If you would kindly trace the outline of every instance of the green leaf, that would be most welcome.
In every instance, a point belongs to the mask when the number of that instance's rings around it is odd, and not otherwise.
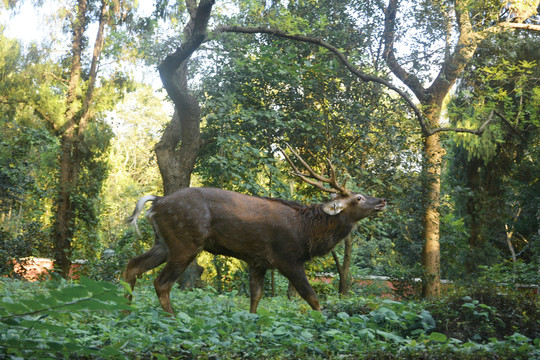
[[[24,320],[20,322],[19,326],[27,328],[32,328],[41,330],[45,330],[53,332],[62,332],[67,330],[66,326],[52,324],[48,322],[44,321],[34,320]]]
[[[179,322],[184,323],[190,323],[192,320],[192,318],[187,314],[183,312],[178,312],[176,315],[177,318]]]
[[[436,332],[432,332],[429,336],[429,340],[442,343],[447,341],[448,340],[447,336],[441,333]]]
[[[306,340],[308,341],[312,340],[313,336],[309,331],[305,330],[303,331],[302,331],[300,335]]]
[[[88,291],[85,287],[78,285],[72,286],[64,288],[58,291],[51,292],[51,296],[65,303],[73,300],[82,298],[87,297],[90,295]]]
[[[132,294],[132,290],[130,285],[126,282],[124,281],[120,281],[120,285],[121,284],[123,288],[126,293],[131,295]]]
[[[28,307],[21,303],[20,303],[1,302],[1,306],[11,314],[16,315],[16,314],[20,314],[28,312],[30,310]]]
[[[312,310],[311,312],[311,316],[314,320],[314,321],[318,323],[322,323],[325,322],[325,319],[321,312],[320,312],[316,310]]]
[[[375,336],[372,329],[367,328],[365,329],[360,330],[359,335],[360,338],[364,340],[371,340],[375,338]]]
[[[114,291],[118,288],[112,284],[108,282],[102,281],[96,281],[86,277],[81,277],[80,282],[84,287],[88,289],[91,293],[95,294],[100,293],[106,291]]]
[[[375,333],[378,335],[382,336],[383,338],[387,340],[391,340],[395,342],[404,342],[404,338],[396,334],[390,332],[379,330],[375,330]]]

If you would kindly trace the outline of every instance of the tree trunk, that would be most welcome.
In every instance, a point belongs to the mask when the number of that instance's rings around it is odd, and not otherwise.
[[[299,296],[297,291],[295,287],[294,287],[290,281],[288,283],[287,296],[289,300],[291,299]]]
[[[77,158],[75,149],[76,137],[75,139],[78,103],[77,96],[81,71],[81,59],[83,48],[84,33],[86,28],[86,18],[87,4],[86,0],[79,0],[77,7],[77,16],[72,25],[73,32],[71,65],[68,88],[66,98],[67,108],[65,114],[66,122],[59,131],[61,135],[60,144],[58,190],[55,213],[53,234],[54,238],[54,249],[55,265],[60,271],[64,278],[68,278],[71,265],[71,243],[74,232],[74,215],[72,199],[72,193],[75,189]]]
[[[71,260],[70,260],[72,240],[74,232],[74,222],[73,205],[71,199],[77,173],[75,168],[74,153],[74,140],[72,134],[64,134],[61,139],[61,143],[59,165],[60,169],[59,174],[58,195],[56,201],[56,210],[54,228],[55,247],[54,251],[55,265],[61,273],[62,277],[67,278],[71,267]]]
[[[163,85],[175,106],[175,112],[170,122],[167,126],[161,139],[155,147],[155,151],[159,168],[163,183],[163,190],[165,195],[190,186],[191,175],[200,149],[200,107],[196,99],[190,94],[187,83],[188,60],[206,37],[207,26],[214,0],[201,0],[197,8],[195,1],[186,1],[186,6],[190,14],[190,19],[184,29],[184,38],[181,46],[172,54],[168,55],[158,67]],[[188,286],[187,279],[200,279],[202,267],[195,260],[186,270],[179,281],[182,287]]]
[[[422,293],[424,297],[432,297],[440,294],[440,253],[439,236],[440,214],[439,210],[440,204],[441,164],[445,151],[442,147],[439,136],[440,126],[440,113],[444,99],[474,54],[478,44],[485,34],[478,34],[474,32],[469,16],[469,11],[466,2],[458,0],[454,5],[459,33],[458,41],[453,50],[447,49],[448,54],[441,66],[438,74],[429,88],[424,88],[420,79],[400,65],[394,51],[396,15],[399,4],[399,0],[390,0],[385,13],[385,28],[384,32],[385,46],[384,54],[386,63],[390,69],[415,95],[422,105],[425,117],[428,121],[429,127],[424,121],[422,115],[417,115],[424,137],[423,172],[423,235],[424,245],[422,251],[422,264],[424,272],[424,277],[422,285]],[[471,133],[481,134],[481,130]]]
[[[350,288],[349,284],[349,280],[350,266],[352,254],[352,238],[349,234],[344,240],[344,249],[343,262],[341,265],[338,257],[336,252],[332,250],[332,255],[336,264],[339,276],[339,289],[338,287],[339,294],[344,295],[348,293]]]
[[[442,158],[445,152],[441,145],[438,133],[424,138],[424,154],[423,185],[424,192],[423,197],[423,233],[424,245],[422,251],[422,264],[424,272],[422,286],[422,295],[424,298],[438,296],[440,293],[440,246],[439,242],[440,210],[440,204],[441,166]]]
[[[163,181],[164,193],[166,195],[182,188],[189,187],[191,175],[200,147],[200,108],[196,99],[191,96],[187,83],[187,65],[190,58],[205,38],[209,19],[214,0],[201,0],[197,8],[195,1],[186,1],[186,6],[190,14],[190,19],[184,29],[184,36],[182,44],[176,51],[165,58],[158,68],[163,85],[175,106],[175,112],[160,141],[155,148],[158,164]]]
[[[166,195],[183,188],[190,187],[191,175],[199,152],[200,144],[200,109],[198,103],[189,93],[186,85],[183,91],[185,98],[180,106],[175,106],[175,112],[170,122],[167,126],[162,137],[155,147],[155,151],[159,168],[163,183],[164,194]],[[183,84],[187,83],[185,66],[184,65],[178,75],[183,78]]]
[[[75,233],[75,205],[72,200],[74,195],[77,191],[77,183],[81,161],[81,154],[80,145],[84,140],[84,133],[88,124],[92,117],[91,105],[94,98],[94,91],[97,75],[99,58],[101,54],[105,38],[105,26],[109,23],[108,2],[104,0],[101,3],[98,30],[96,37],[87,84],[86,92],[82,94],[83,100],[81,104],[81,60],[85,42],[84,35],[87,25],[88,8],[86,0],[79,0],[76,8],[77,14],[76,18],[72,25],[73,36],[72,43],[71,65],[66,100],[67,107],[64,115],[66,120],[62,127],[56,128],[57,124],[52,125],[61,136],[59,162],[58,195],[57,194],[53,235],[55,241],[54,250],[55,264],[64,278],[68,278],[71,265],[72,240]]]
[[[177,106],[170,123],[167,126],[161,139],[155,146],[155,151],[159,168],[163,183],[164,194],[166,195],[190,186],[191,174],[199,151],[200,135],[199,129],[200,117],[200,112],[198,103],[188,94],[186,89],[186,98],[190,100],[180,110]],[[186,269],[179,279],[178,282],[181,288],[192,288],[199,284],[204,268],[198,264],[196,258]],[[185,70],[183,75],[185,78]]]

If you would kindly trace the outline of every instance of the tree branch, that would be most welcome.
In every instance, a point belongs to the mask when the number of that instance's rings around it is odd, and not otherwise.
[[[445,96],[456,81],[459,76],[474,54],[479,43],[484,37],[480,34],[475,33],[470,22],[469,10],[466,4],[458,0],[455,4],[455,8],[459,32],[459,36],[458,41],[454,50],[450,55],[443,63],[439,73],[427,91],[428,96]],[[442,101],[442,97],[434,101]]]
[[[447,59],[443,65],[439,74],[430,87],[426,89],[422,86],[419,79],[402,68],[397,61],[393,48],[394,40],[396,14],[399,0],[391,0],[386,10],[384,37],[385,47],[384,54],[385,60],[390,69],[415,95],[421,102],[426,100],[426,97],[441,94],[446,94],[474,53],[479,42],[485,38],[485,34],[473,32],[467,9],[457,1],[456,8],[460,30],[460,36],[454,52]],[[361,71],[348,61],[347,57],[337,48],[321,39],[307,36],[287,33],[278,29],[263,27],[220,26],[214,30],[215,34],[229,32],[250,34],[263,33],[283,38],[312,44],[323,47],[332,52],[349,71],[363,81],[378,83],[397,93],[407,103],[414,113],[425,136],[430,136],[437,133],[450,131],[482,135],[486,128],[493,118],[493,112],[488,118],[478,129],[455,128],[449,127],[439,127],[431,129],[419,107],[412,100],[407,93],[387,80]],[[525,27],[512,23],[501,23],[502,26],[521,28],[532,28],[529,26]]]
[[[98,30],[95,41],[89,75],[88,86],[82,106],[81,117],[78,131],[79,135],[83,134],[85,130],[92,113],[90,110],[90,105],[93,100],[99,60],[103,49],[105,38],[105,26],[110,22],[110,17],[108,14],[109,7],[107,1],[102,0],[99,18]]]
[[[390,0],[385,12],[385,25],[383,35],[385,45],[383,55],[386,62],[389,68],[395,76],[403,82],[415,95],[422,103],[425,97],[425,89],[418,78],[405,70],[398,62],[395,56],[394,46],[395,32],[395,22],[398,4],[398,0]]]
[[[428,133],[429,131],[423,119],[422,113],[421,111],[414,102],[404,91],[385,79],[369,74],[364,73],[348,61],[347,57],[337,48],[321,39],[302,35],[297,35],[289,34],[280,30],[266,27],[259,27],[255,28],[251,27],[229,26],[220,26],[213,31],[217,34],[227,32],[251,34],[262,33],[297,41],[309,43],[323,47],[334,53],[344,66],[353,74],[363,81],[368,82],[373,82],[378,83],[397,93],[409,106],[413,111],[416,117],[418,118],[424,132]]]
[[[174,74],[184,61],[188,59],[204,40],[206,37],[206,30],[214,0],[201,0],[199,5],[195,14],[193,14],[192,1],[187,1],[190,8],[190,21],[186,27],[191,29],[191,33],[174,53],[167,56],[158,67],[163,84],[167,91],[169,92],[169,89],[172,85],[172,79]],[[173,95],[169,94],[174,101]]]
[[[524,140],[526,140],[525,138],[512,124],[504,115],[497,111],[495,111],[495,114],[505,123],[506,123],[511,130],[513,132]]]
[[[523,23],[503,22],[500,23],[496,25],[499,27],[504,28],[510,28],[523,30],[540,31],[540,25],[529,24]]]
[[[78,109],[76,104],[77,96],[77,88],[81,73],[81,60],[83,44],[84,32],[86,28],[86,16],[87,0],[78,0],[77,13],[76,18],[73,19],[74,24],[72,26],[73,30],[72,51],[72,56],[70,74],[66,98],[67,108],[65,113],[66,123],[63,127],[62,132],[71,131],[75,125],[74,116]]]
[[[488,119],[477,129],[456,128],[446,127],[442,127],[434,129],[431,130],[431,134],[430,135],[440,132],[446,132],[450,131],[462,133],[468,133],[481,136],[485,130],[486,126],[492,121],[494,112],[493,110],[488,117]]]

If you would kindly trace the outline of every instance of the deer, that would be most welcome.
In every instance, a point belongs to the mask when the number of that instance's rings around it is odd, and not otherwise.
[[[195,187],[185,188],[165,196],[147,195],[139,199],[132,214],[126,221],[137,228],[137,220],[148,200],[153,204],[145,214],[152,226],[155,238],[151,249],[129,261],[125,271],[125,280],[133,290],[138,276],[162,264],[167,263],[153,282],[160,305],[164,311],[174,315],[170,299],[171,289],[180,276],[201,251],[237,258],[247,263],[249,272],[250,312],[255,314],[262,295],[265,275],[268,269],[276,269],[290,281],[300,295],[313,310],[321,311],[320,303],[305,273],[304,264],[314,257],[326,255],[344,238],[348,235],[358,221],[386,209],[387,200],[349,191],[345,186],[347,181],[338,184],[334,167],[328,159],[329,176],[318,174],[287,144],[289,149],[308,172],[301,173],[285,152],[281,149],[295,176],[321,190],[332,194],[331,200],[321,204],[306,205],[284,199],[253,196],[217,188]],[[130,293],[127,300],[133,300]]]

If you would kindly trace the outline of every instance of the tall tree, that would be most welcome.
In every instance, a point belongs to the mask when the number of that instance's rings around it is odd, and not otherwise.
[[[108,35],[126,19],[129,3],[121,1],[107,1],[79,0],[68,5],[62,19],[68,32],[69,51],[60,60],[49,57],[46,61],[53,64],[50,69],[35,77],[32,83],[34,90],[21,96],[17,91],[10,94],[11,100],[17,100],[29,107],[59,141],[58,165],[54,209],[52,236],[54,240],[54,255],[56,266],[66,278],[69,274],[74,239],[81,228],[95,226],[98,217],[92,211],[92,205],[100,190],[101,182],[105,176],[105,167],[99,158],[107,148],[110,134],[99,116],[103,111],[111,108],[114,102],[122,93],[121,89],[129,83],[118,69],[113,69],[105,76],[100,77],[100,60],[103,56]],[[91,22],[96,24],[94,40],[88,40],[89,33],[94,34],[93,29],[89,29]]]
[[[402,81],[420,102],[425,123],[420,119],[424,138],[423,215],[423,234],[424,246],[422,252],[422,263],[424,270],[423,297],[437,296],[440,292],[440,246],[439,241],[440,213],[441,163],[446,152],[440,140],[441,126],[441,117],[444,100],[474,55],[480,43],[490,36],[510,28],[540,30],[539,26],[521,23],[536,13],[537,2],[533,4],[524,4],[520,2],[521,8],[512,7],[517,3],[509,3],[503,10],[509,10],[509,14],[500,14],[500,8],[483,9],[480,3],[468,1],[457,1],[453,3],[435,3],[427,5],[426,14],[442,20],[444,26],[441,32],[446,40],[442,61],[438,64],[439,70],[434,80],[429,86],[425,86],[418,72],[416,74],[401,65],[395,52],[396,30],[396,17],[399,6],[399,0],[390,0],[385,13],[385,29],[384,34],[386,63],[395,76]],[[478,130],[468,131],[481,135],[486,125],[492,118],[488,117]],[[453,31],[457,32],[457,40],[452,42]]]
[[[167,125],[161,138],[154,148],[163,184],[163,191],[165,195],[190,186],[192,172],[201,146],[200,125],[200,107],[197,99],[191,95],[188,85],[188,66],[191,56],[205,39],[211,11],[215,0],[202,0],[197,4],[197,0],[186,0],[185,3],[189,18],[183,31],[183,36],[181,44],[159,64],[158,69],[162,83],[170,99],[174,105],[174,113],[172,119]],[[202,273],[202,269],[195,260],[184,273],[180,282],[184,285],[195,283]],[[161,5],[167,7],[167,0]]]
[[[94,2],[86,0],[78,0],[73,9],[69,24],[71,36],[71,53],[67,59],[70,65],[66,77],[66,86],[64,101],[65,108],[62,124],[52,123],[55,132],[60,138],[58,195],[56,202],[54,230],[55,248],[55,262],[64,277],[68,276],[71,265],[71,258],[72,242],[75,232],[75,215],[77,205],[74,200],[81,168],[81,161],[85,151],[85,139],[88,128],[97,115],[96,90],[99,63],[107,36],[108,27],[116,25],[122,20],[122,5],[119,1],[113,2],[105,0]],[[84,68],[84,55],[88,43],[86,37],[90,20],[94,15],[97,20],[97,32],[94,40],[89,69]]]
[[[182,43],[175,52],[167,56],[158,67],[162,83],[174,105],[175,109],[173,117],[167,126],[160,141],[155,147],[159,167],[163,182],[164,193],[168,194],[190,185],[191,174],[200,149],[200,108],[197,100],[190,93],[187,80],[188,64],[190,58],[206,37],[207,27],[214,0],[201,0],[199,4],[194,0],[186,0],[186,5],[189,15],[189,19],[184,29]]]

